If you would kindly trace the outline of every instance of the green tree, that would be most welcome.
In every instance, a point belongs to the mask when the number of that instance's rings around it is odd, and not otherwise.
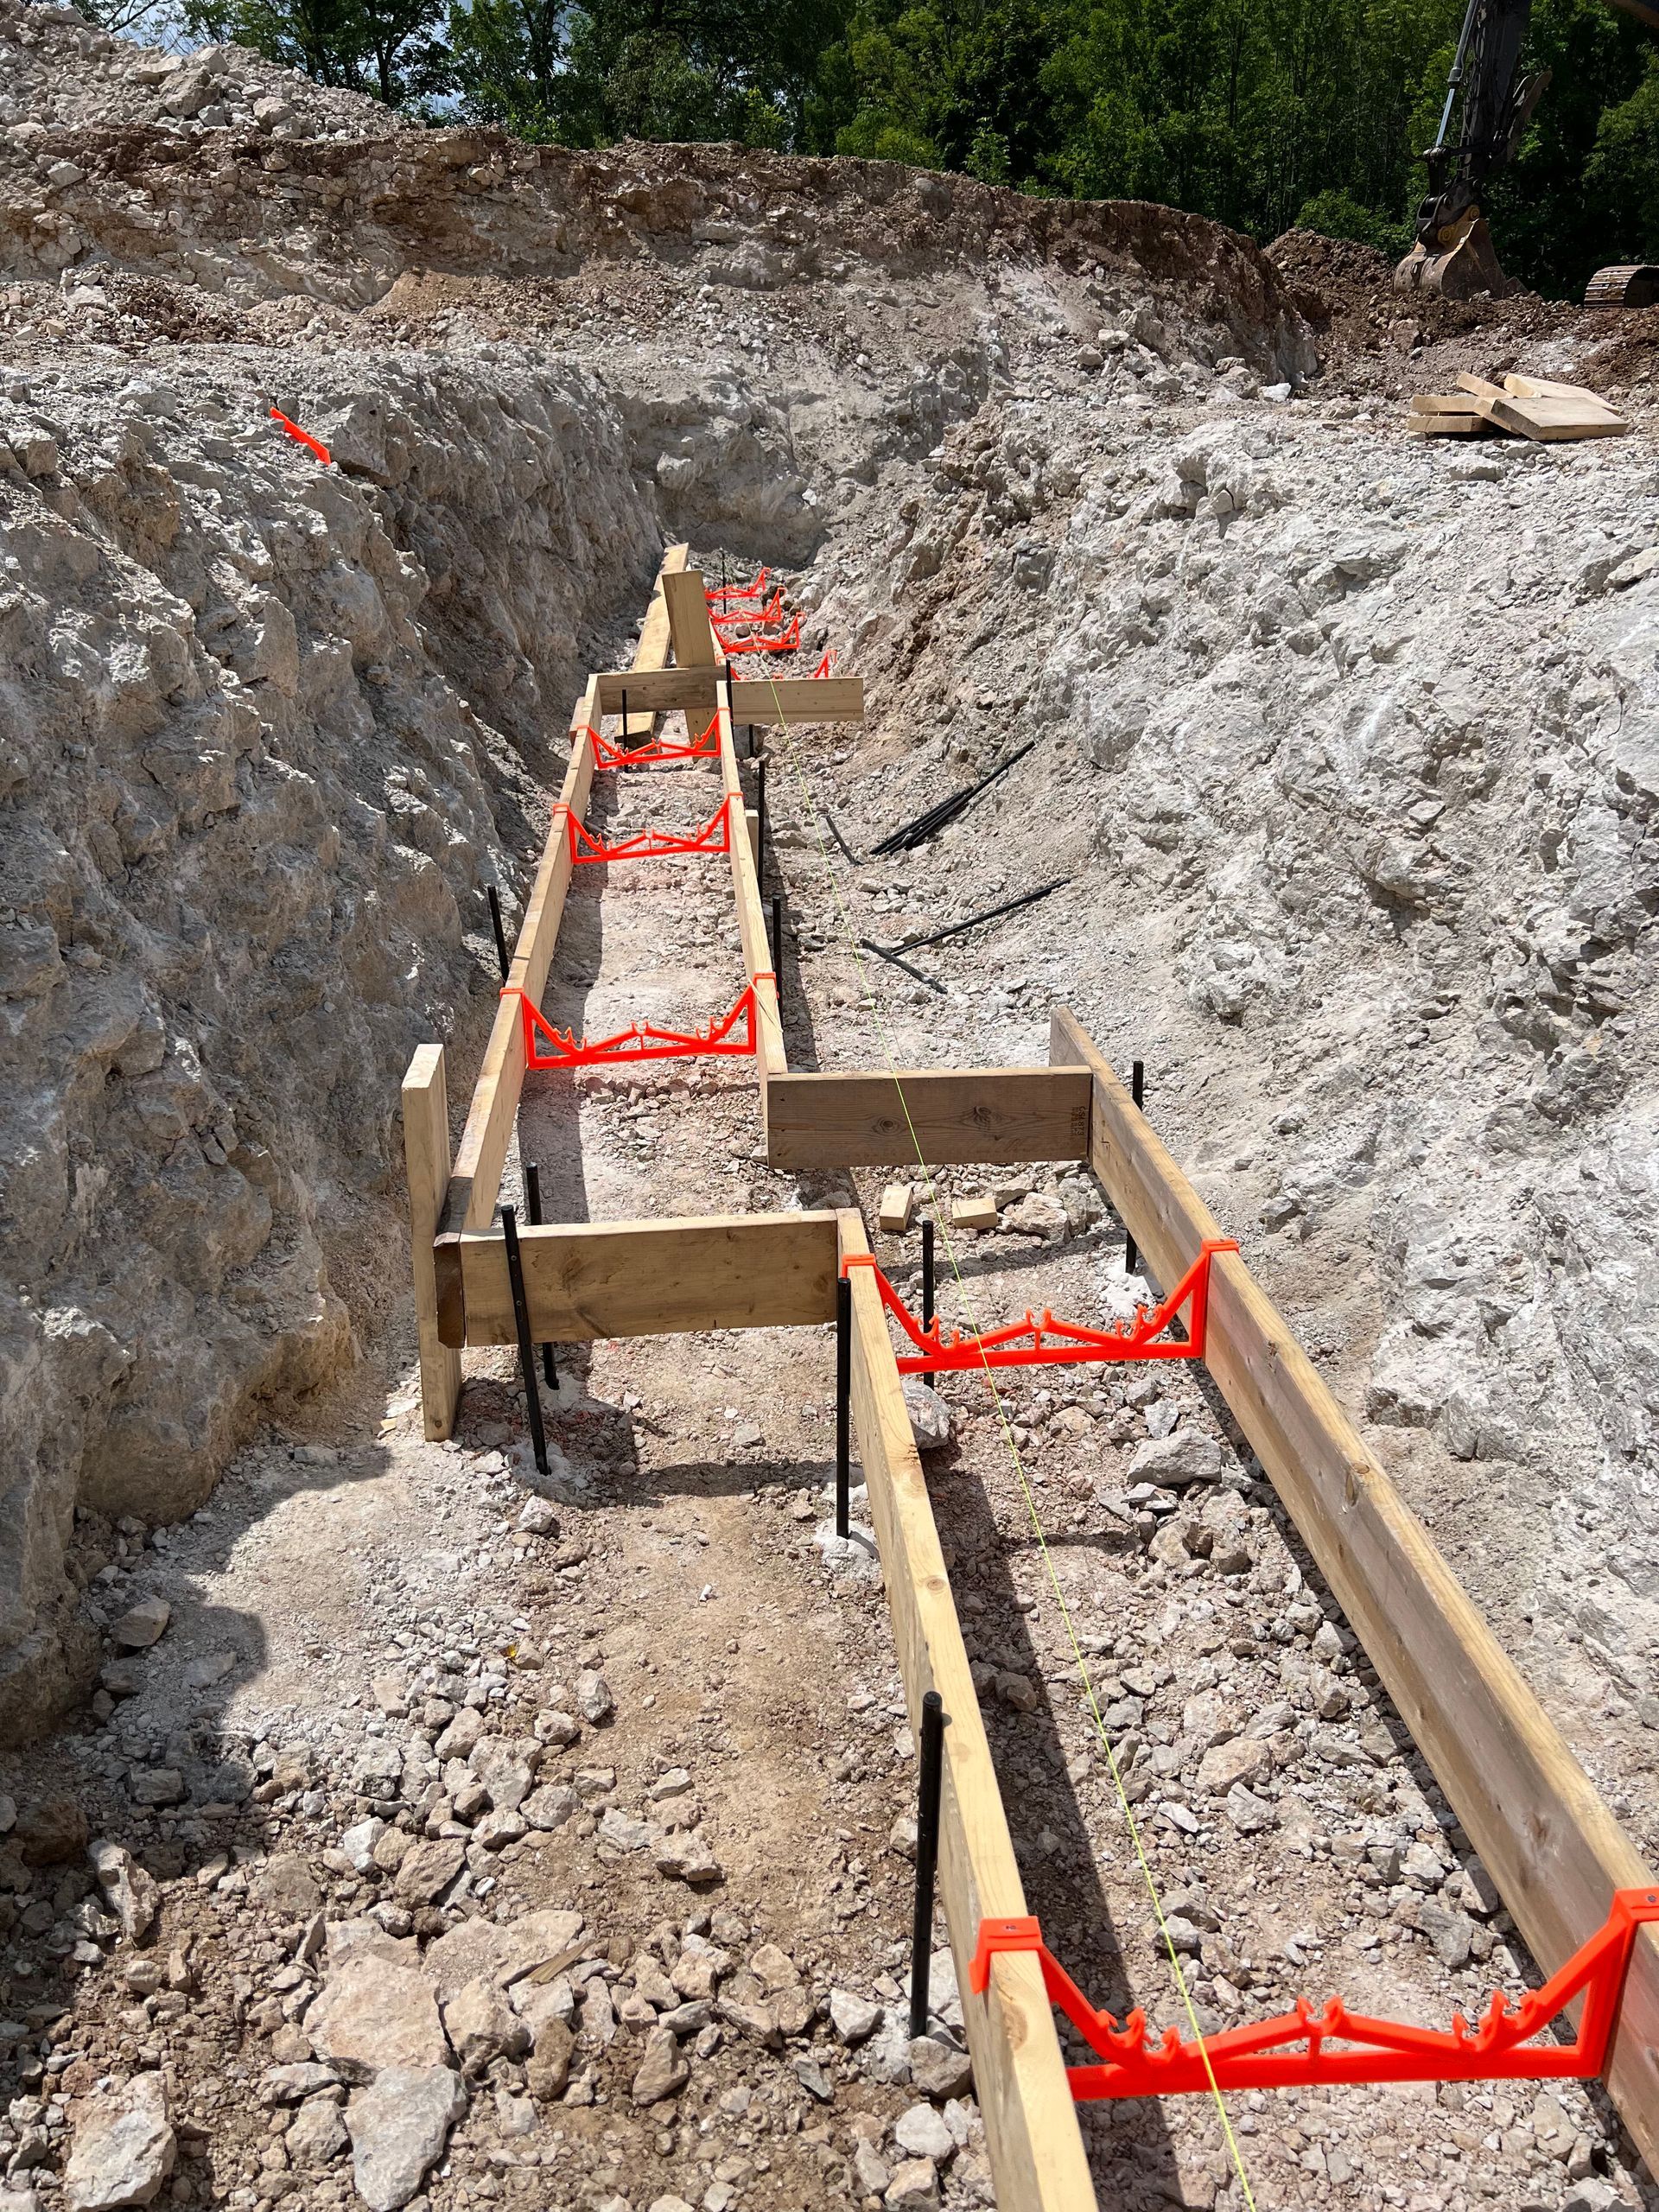
[[[323,85],[367,91],[391,105],[405,105],[444,85],[448,64],[435,32],[442,16],[442,0],[184,0],[184,20],[194,36],[242,43]]]

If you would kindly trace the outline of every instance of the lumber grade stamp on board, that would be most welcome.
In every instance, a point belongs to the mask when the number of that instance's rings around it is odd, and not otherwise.
[[[1211,1263],[1206,1332],[1206,1364],[1485,1866],[1538,1963],[1548,1975],[1604,1924],[1615,1889],[1652,1886],[1654,1877],[1433,1542],[1238,1254],[1224,1253]],[[1173,1284],[1207,1239],[1223,1232],[1073,1014],[1054,1009],[1050,1052],[1057,1063],[1087,1066],[1093,1078],[1090,1164],[1158,1280]],[[1645,1927],[1637,1936],[1606,2080],[1624,2121],[1650,2166],[1659,2155],[1659,1940]]]

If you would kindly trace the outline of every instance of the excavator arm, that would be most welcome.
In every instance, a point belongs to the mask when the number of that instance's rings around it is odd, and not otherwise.
[[[1520,59],[1530,18],[1532,0],[1468,0],[1435,143],[1424,153],[1430,187],[1417,213],[1414,245],[1395,271],[1399,286],[1459,299],[1484,292],[1499,299],[1517,289],[1499,267],[1482,203],[1489,181],[1513,158],[1551,76],[1548,69],[1521,75]],[[1650,294],[1639,281],[1656,273],[1635,269],[1599,271],[1590,289],[1591,300],[1645,305]],[[1658,33],[1659,0],[1609,0]]]

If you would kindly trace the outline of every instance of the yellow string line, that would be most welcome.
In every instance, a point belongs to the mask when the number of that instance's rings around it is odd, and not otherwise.
[[[1146,1851],[1035,1500],[988,1356],[980,1346],[983,1372],[1099,1738],[1103,1747],[1192,2036],[1199,2049],[1224,2138],[1249,2212],[1257,2209],[1236,2137],[1213,2067]],[[794,745],[784,754],[797,783],[804,811],[812,817],[819,855],[828,874],[843,933],[879,1033],[887,1068],[900,1102],[928,1200],[943,1235],[946,1252],[972,1333],[982,1334],[944,1211],[940,1208],[899,1075],[884,1015],[866,976],[865,965]],[[768,674],[781,737],[788,731],[773,680]]]

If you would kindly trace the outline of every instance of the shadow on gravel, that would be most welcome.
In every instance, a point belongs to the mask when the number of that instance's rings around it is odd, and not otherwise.
[[[981,1703],[1030,1910],[1041,1921],[1046,1939],[1093,2004],[1122,2016],[1136,2000],[1125,1979],[1120,1945],[1096,1853],[1102,1846],[1119,1862],[1129,1846],[1121,1832],[1103,1833],[1094,1846],[1070,1774],[1050,1694],[1063,1684],[1046,1682],[1010,1570],[1010,1560],[1023,1548],[999,1534],[989,1497],[970,1467],[928,1463],[927,1471],[938,1518],[969,1656],[1028,1682],[1038,1701],[1033,1710],[1020,1713],[988,1694]],[[1158,2105],[1126,2102],[1084,2107],[1079,2115],[1104,2204],[1183,2202],[1170,2134]],[[1063,2031],[1063,2046],[1074,2062],[1089,2054]],[[983,1602],[976,1612],[963,1602],[973,1596]]]

